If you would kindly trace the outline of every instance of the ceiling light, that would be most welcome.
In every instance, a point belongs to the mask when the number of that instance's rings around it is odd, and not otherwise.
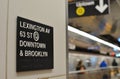
[[[120,50],[120,47],[117,46],[113,44],[103,40],[99,38],[94,36],[82,31],[77,29],[73,27],[68,25],[68,30],[72,32],[76,33],[80,35],[90,39],[103,44],[116,49]]]

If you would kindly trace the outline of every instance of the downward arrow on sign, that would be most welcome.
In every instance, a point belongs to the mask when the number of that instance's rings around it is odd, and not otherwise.
[[[104,4],[104,0],[99,0],[99,5],[95,5],[97,6],[95,8],[101,13],[102,13],[107,9],[108,5],[106,4]]]

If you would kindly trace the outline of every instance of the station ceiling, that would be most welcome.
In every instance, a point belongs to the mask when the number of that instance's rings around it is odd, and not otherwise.
[[[119,37],[120,39],[120,0],[110,0],[110,13],[105,15],[91,16],[86,16],[74,18],[69,18],[69,25],[70,25],[76,28],[88,33],[100,38],[107,41],[117,45],[120,46],[120,44],[117,40]],[[94,45],[98,45],[99,44],[88,39],[74,34],[69,32],[69,41],[76,44],[76,45],[81,47],[82,46],[87,48]],[[107,46],[103,46],[102,44],[102,50],[108,51],[108,52],[112,50],[110,49],[109,51]],[[83,41],[85,42],[83,45]]]

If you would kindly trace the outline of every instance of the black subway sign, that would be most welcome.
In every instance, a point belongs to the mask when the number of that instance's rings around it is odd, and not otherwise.
[[[91,0],[89,1],[82,1],[71,3],[69,3],[68,8],[69,18],[79,17],[86,16],[99,15],[108,14],[109,12],[109,5],[110,1],[109,3],[110,0]]]
[[[17,59],[16,64],[16,71],[18,72],[25,71],[38,70],[49,69],[53,69],[53,40],[53,27],[43,24],[30,20],[20,17],[17,17],[17,34],[16,38],[17,36],[16,47],[17,47],[16,52]]]

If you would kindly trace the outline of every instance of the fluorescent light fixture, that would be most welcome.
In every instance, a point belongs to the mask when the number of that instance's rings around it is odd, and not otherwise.
[[[117,46],[113,44],[103,40],[99,38],[94,36],[82,31],[77,29],[73,27],[68,25],[68,30],[72,32],[76,33],[80,35],[90,39],[103,44],[116,49],[120,50],[120,47]]]

